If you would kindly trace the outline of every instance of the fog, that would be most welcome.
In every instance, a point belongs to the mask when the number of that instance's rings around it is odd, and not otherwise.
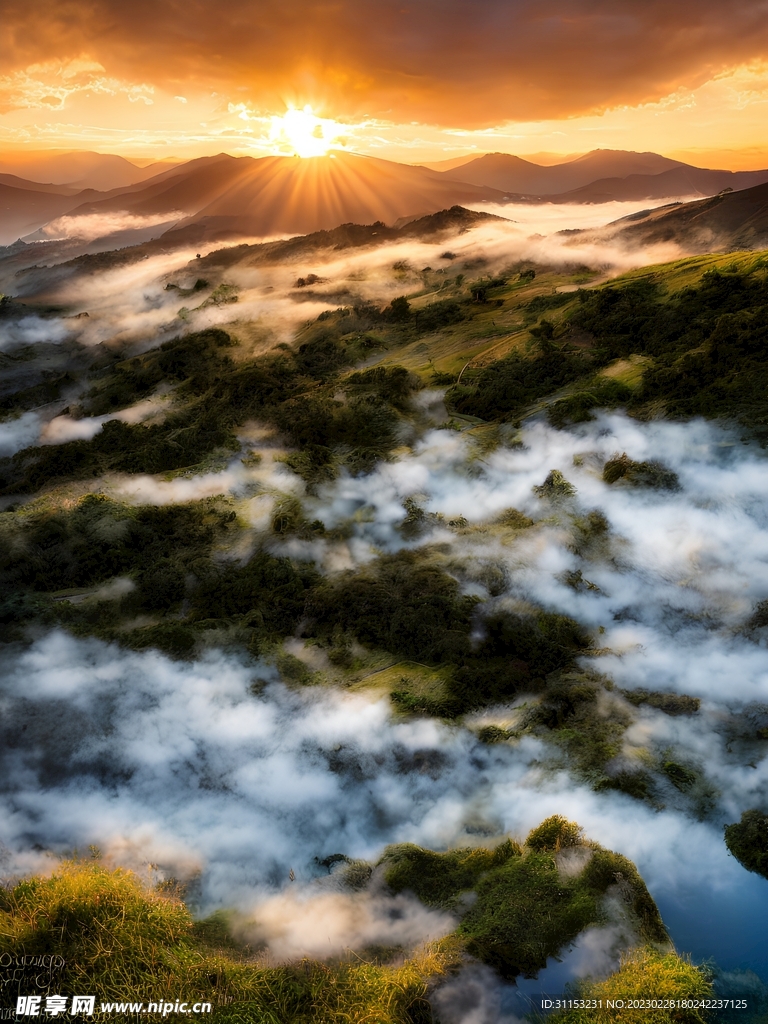
[[[307,514],[332,526],[352,521],[353,536],[345,542],[266,539],[273,549],[315,559],[326,571],[366,562],[379,551],[423,544],[450,565],[464,586],[494,602],[522,598],[560,609],[588,624],[602,653],[582,659],[620,684],[701,695],[701,713],[674,719],[651,708],[637,708],[623,744],[627,764],[645,751],[668,751],[703,774],[712,807],[704,821],[670,786],[664,811],[617,793],[596,793],[553,765],[553,751],[532,737],[488,747],[478,742],[473,727],[393,719],[387,700],[320,688],[286,689],[272,666],[213,651],[192,666],[54,633],[4,657],[2,694],[5,728],[0,832],[11,856],[7,871],[51,869],[36,845],[59,853],[96,843],[110,859],[136,867],[158,862],[166,873],[193,879],[201,911],[221,905],[237,908],[248,934],[277,959],[385,941],[416,941],[450,930],[452,924],[408,901],[394,909],[378,891],[351,896],[334,888],[317,862],[333,854],[375,860],[389,842],[412,841],[435,849],[525,833],[550,813],[561,813],[582,823],[590,837],[634,859],[684,948],[737,966],[750,955],[766,907],[759,878],[747,874],[726,852],[721,825],[764,800],[768,761],[738,742],[739,716],[768,703],[764,649],[741,630],[766,588],[768,557],[764,455],[727,430],[712,424],[637,423],[617,412],[567,432],[534,421],[525,425],[516,445],[479,456],[471,436],[448,430],[429,430],[411,453],[362,477],[343,476],[311,497],[285,465],[271,461],[184,480],[125,479],[133,500],[179,500],[230,490],[250,516],[256,532],[268,531],[268,511],[277,492],[302,496]],[[676,492],[605,485],[601,463],[618,449],[637,459],[662,458],[681,480]],[[602,510],[611,526],[605,546],[580,557],[573,550],[573,523],[594,507]],[[574,951],[569,976],[609,969],[618,950],[597,937]],[[532,491],[557,467],[577,490],[565,503],[548,503]],[[432,516],[422,537],[406,541],[399,529],[409,495]],[[538,523],[511,536],[492,524],[497,513],[513,505]],[[483,565],[503,566],[507,592],[493,599],[483,588]],[[576,569],[600,589],[576,593],[561,580]],[[486,991],[480,1022],[493,1021],[503,989]],[[724,923],[738,909],[741,930],[729,935]]]
[[[0,423],[0,457],[9,456],[24,448],[35,444],[40,435],[40,420],[36,412],[27,412],[17,418]]]
[[[329,530],[344,524],[352,532],[349,541],[289,540],[280,545],[298,558],[313,559],[325,570],[367,562],[380,551],[440,543],[469,566],[504,565],[509,583],[508,592],[566,612],[588,625],[600,639],[595,666],[625,686],[686,692],[706,699],[742,701],[768,700],[768,680],[763,649],[741,630],[768,589],[768,487],[763,451],[742,441],[736,431],[712,423],[639,422],[617,413],[600,415],[592,424],[561,432],[538,420],[524,425],[515,445],[479,455],[472,435],[445,429],[430,429],[409,453],[358,478],[342,472],[338,480],[302,497],[308,519],[320,518]],[[302,495],[305,485],[264,448],[266,465],[248,470],[236,459],[226,471],[166,483],[137,477],[121,486],[161,503],[225,491],[248,500],[248,493],[270,489]],[[605,460],[623,451],[636,461],[659,460],[678,475],[679,489],[666,490],[605,484],[601,474]],[[595,507],[603,511],[610,528],[605,544],[591,553],[576,554],[573,544],[574,523]],[[553,469],[559,469],[576,490],[574,498],[555,506],[533,493]],[[511,537],[493,527],[493,518],[512,506],[538,522],[534,528]],[[428,515],[422,536],[406,540],[401,530],[405,498],[415,499]],[[563,578],[578,571],[595,587],[575,591]],[[477,530],[449,526],[463,519]]]
[[[73,333],[72,327],[61,319],[44,318],[40,316],[24,313],[15,319],[3,318],[0,322],[0,351],[6,351],[23,346],[39,343],[58,344],[68,339]]]
[[[307,500],[308,513],[332,528],[364,507],[366,512],[354,526],[355,539],[349,554],[382,548],[393,550],[406,544],[399,529],[405,497],[415,498],[426,512],[439,517],[416,543],[450,544],[465,557],[506,565],[513,590],[574,615],[585,623],[606,629],[599,645],[617,653],[600,657],[601,668],[629,685],[677,689],[707,697],[723,696],[723,665],[711,662],[715,650],[724,661],[739,658],[739,669],[726,672],[728,696],[744,700],[768,697],[760,650],[736,632],[768,589],[768,483],[762,450],[740,442],[737,434],[712,423],[639,423],[618,412],[571,431],[558,431],[541,422],[528,423],[519,435],[519,445],[478,456],[471,435],[439,429],[429,432],[410,455],[380,466],[368,477],[345,476]],[[680,489],[670,491],[606,484],[600,476],[604,462],[619,451],[638,461],[658,459],[679,475]],[[611,526],[607,548],[582,557],[573,552],[573,520],[593,508],[601,508]],[[481,524],[513,506],[540,523],[511,541],[492,529],[457,533],[447,524],[462,517],[470,524]],[[554,507],[532,490],[555,468],[577,489],[574,498]],[[576,592],[559,578],[578,570],[600,589]]]
[[[326,309],[339,307],[361,298],[386,303],[398,295],[422,288],[421,269],[428,266],[453,274],[462,272],[466,278],[500,271],[522,260],[572,268],[587,265],[604,277],[650,263],[677,258],[681,253],[673,243],[630,251],[615,243],[580,242],[578,237],[558,232],[595,226],[642,209],[641,203],[614,203],[597,206],[504,205],[497,210],[484,204],[477,209],[498,214],[505,219],[487,222],[463,234],[428,242],[409,240],[341,252],[326,250],[297,256],[278,265],[248,266],[237,264],[211,277],[212,287],[221,278],[239,289],[237,305],[206,303],[209,291],[186,298],[165,287],[169,280],[191,287],[202,273],[193,247],[158,253],[116,268],[79,270],[73,265],[54,266],[46,276],[34,269],[14,278],[12,292],[24,301],[42,288],[46,299],[69,307],[70,317],[32,316],[25,312],[0,322],[0,349],[73,338],[90,347],[101,343],[150,347],[190,329],[231,325],[234,335],[248,342],[256,324],[267,348],[281,341],[290,341],[297,327]],[[101,222],[84,216],[69,231],[102,230]],[[296,289],[297,278],[314,272],[323,280],[311,288]],[[456,255],[454,260],[440,259],[447,248]],[[129,227],[118,216],[111,228]],[[395,263],[407,265],[405,271],[392,272]],[[70,315],[86,312],[89,317],[73,320]],[[207,246],[202,255],[217,248]]]
[[[768,490],[763,452],[723,426],[707,423],[637,422],[617,412],[570,431],[557,431],[539,420],[525,424],[514,445],[479,455],[473,436],[449,430],[429,430],[409,454],[356,478],[347,474],[307,495],[303,482],[269,456],[254,469],[234,460],[226,471],[180,480],[129,479],[120,486],[136,500],[164,502],[229,492],[239,503],[240,514],[276,553],[289,553],[331,573],[373,560],[379,552],[422,547],[456,575],[466,592],[481,595],[488,609],[511,600],[531,602],[571,615],[590,628],[595,651],[581,661],[624,688],[684,693],[703,699],[700,715],[675,719],[649,707],[636,709],[617,768],[641,765],[649,749],[658,758],[668,749],[705,778],[718,821],[736,819],[743,809],[762,804],[768,776],[768,758],[742,737],[768,723],[768,684],[764,640],[745,626],[768,590]],[[348,540],[276,538],[269,534],[269,513],[276,497],[287,492],[302,498],[306,518],[322,520],[328,529],[345,526]],[[662,490],[605,484],[601,474],[603,463],[618,451],[638,460],[659,459],[679,477],[678,490]],[[599,544],[578,553],[578,528],[593,508],[602,511],[609,529]],[[576,490],[572,498],[552,503],[534,493],[552,469],[559,469]],[[421,537],[404,537],[405,498],[415,499],[427,514]],[[530,529],[511,533],[494,524],[497,516],[513,506],[536,522]],[[685,802],[670,784],[665,800],[685,811]],[[495,597],[488,591],[489,570],[495,571]],[[498,595],[499,568],[506,583]]]
[[[152,229],[155,236],[170,228],[173,224],[186,215],[181,211],[160,213],[153,215],[138,215],[117,211],[85,214],[66,214],[46,224],[38,233],[48,239],[76,239],[87,241],[105,238],[125,232],[136,233]]]
[[[0,423],[0,456],[9,456],[29,446],[62,444],[74,440],[91,440],[101,429],[104,423],[114,420],[136,424],[163,412],[163,401],[156,399],[149,399],[115,413],[77,419],[69,415],[55,415],[48,418],[39,412],[27,412],[16,418]]]

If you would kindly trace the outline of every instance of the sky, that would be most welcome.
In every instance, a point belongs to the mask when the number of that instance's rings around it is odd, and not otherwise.
[[[407,162],[437,161],[482,152],[577,154],[597,148],[651,150],[702,165],[736,169],[768,167],[768,0],[621,0],[413,0],[232,0],[226,6],[204,0],[40,0],[3,0],[0,34],[0,150],[39,149],[98,150],[141,160],[187,158],[215,153],[313,155],[333,146]]]

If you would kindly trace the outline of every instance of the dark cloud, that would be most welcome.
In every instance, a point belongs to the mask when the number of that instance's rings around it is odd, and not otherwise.
[[[676,3],[655,0],[465,0],[326,0],[322,2],[233,0],[224,7],[208,0],[47,0],[6,0],[0,36],[0,57],[6,70],[46,59],[85,55],[102,62],[110,73],[178,88],[208,85],[233,100],[274,108],[282,100],[325,102],[336,116],[366,114],[473,128],[506,120],[569,116],[625,103],[635,104],[656,99],[681,86],[695,86],[723,68],[768,54],[768,2],[764,0],[682,0]]]

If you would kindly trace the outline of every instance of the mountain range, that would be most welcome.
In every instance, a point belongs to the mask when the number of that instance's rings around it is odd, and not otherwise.
[[[121,156],[84,151],[25,151],[0,154],[0,175],[11,174],[39,184],[65,185],[77,191],[89,188],[103,191],[137,183],[152,177],[177,162],[152,162],[146,166],[140,167]]]
[[[138,168],[126,161],[116,165],[110,156],[102,167],[94,154],[66,155],[65,168],[53,176],[59,179],[89,171],[92,178],[121,174],[139,178],[109,189],[81,188],[74,179],[47,183],[0,171],[0,246],[21,237],[32,240],[79,236],[89,239],[95,251],[143,242],[161,235],[168,244],[196,244],[213,240],[309,233],[348,223],[393,225],[457,205],[488,203],[599,203],[713,196],[725,190],[744,190],[768,182],[768,171],[736,172],[698,168],[656,154],[598,150],[576,159],[545,167],[509,154],[487,154],[445,171],[341,152],[310,159],[291,157],[238,158],[223,154],[178,164]]]
[[[146,237],[172,229],[171,242],[197,241],[202,239],[301,233],[331,228],[345,222],[393,224],[402,219],[431,213],[459,204],[503,201],[503,194],[492,188],[454,180],[430,169],[344,153],[304,160],[290,157],[236,158],[226,155],[199,159],[163,171],[144,181],[105,192],[77,191],[0,177],[0,245],[50,225],[36,237],[43,239],[74,231],[73,226],[54,223],[61,217],[88,219],[97,231],[100,217],[106,230],[114,233],[117,214],[126,217],[122,227],[143,231]]]
[[[737,172],[699,168],[649,152],[641,153],[607,150],[597,150],[576,159],[549,166],[542,166],[509,154],[495,153],[481,156],[442,172],[447,176],[480,185],[488,186],[515,197],[535,198],[551,202],[585,202],[592,203],[716,194],[725,188],[744,189],[768,181],[768,170]]]

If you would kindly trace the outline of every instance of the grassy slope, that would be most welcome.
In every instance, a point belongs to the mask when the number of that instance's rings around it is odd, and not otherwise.
[[[739,420],[759,437],[765,434],[768,414],[764,393],[768,372],[765,353],[768,307],[765,254],[696,257],[633,272],[596,289],[579,291],[565,306],[545,312],[540,322],[531,329],[528,345],[480,369],[474,363],[447,395],[456,411],[492,420],[517,420],[539,408],[547,408],[551,422],[558,427],[589,418],[591,408],[621,405],[642,416],[721,416]],[[558,296],[543,296],[529,304],[529,312]]]

